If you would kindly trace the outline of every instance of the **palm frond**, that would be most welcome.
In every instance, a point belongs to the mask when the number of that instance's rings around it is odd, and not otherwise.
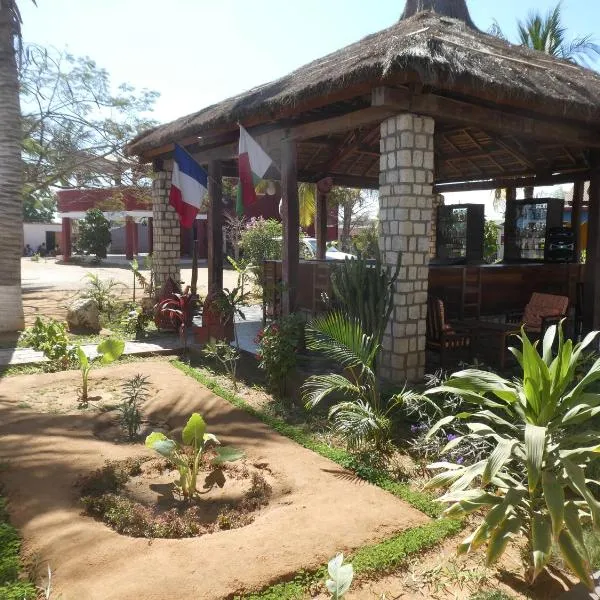
[[[316,213],[316,188],[315,184],[305,183],[300,183],[298,187],[299,201],[299,216],[300,226],[304,228],[309,227],[314,221]]]
[[[305,402],[307,408],[313,408],[325,398],[333,394],[343,396],[347,399],[355,399],[360,397],[361,389],[355,385],[342,375],[333,373],[324,375],[315,375],[308,378],[301,387],[303,401]]]
[[[329,415],[333,422],[333,430],[345,439],[350,449],[355,449],[363,447],[369,443],[373,443],[377,446],[389,438],[391,423],[389,418],[376,410],[368,403],[359,400],[354,402],[344,402],[337,404],[330,409]]]
[[[360,323],[356,320],[350,320],[340,312],[335,312],[316,317],[306,328],[306,342],[309,349],[321,352],[327,357],[337,362],[345,368],[359,368],[362,373],[372,374],[373,364],[380,346],[373,337],[364,334]]]

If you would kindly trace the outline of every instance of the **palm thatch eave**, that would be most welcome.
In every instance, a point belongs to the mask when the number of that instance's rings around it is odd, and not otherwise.
[[[310,63],[279,79],[139,135],[127,147],[128,154],[139,155],[172,142],[193,136],[208,135],[216,128],[235,128],[237,122],[251,119],[256,122],[273,120],[279,112],[293,108],[313,99],[324,98],[333,93],[365,83],[377,85],[396,76],[409,74],[440,93],[485,100],[488,104],[496,102],[522,109],[526,107],[531,113],[600,125],[600,76],[593,71],[524,47],[513,45],[472,28],[462,21],[432,12],[422,12],[401,21],[389,28],[366,37],[358,42]]]

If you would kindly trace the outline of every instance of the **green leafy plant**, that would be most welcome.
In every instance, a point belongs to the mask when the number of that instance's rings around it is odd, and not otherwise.
[[[272,260],[281,258],[281,243],[280,239],[283,235],[282,224],[274,219],[265,220],[261,218],[252,218],[246,225],[246,229],[241,233],[240,245],[244,258],[252,265],[252,269],[258,284],[264,288],[264,275],[263,262],[266,260]]]
[[[124,331],[131,334],[143,333],[151,320],[151,316],[144,311],[142,307],[132,302],[125,305],[125,310],[121,319],[120,324]]]
[[[81,298],[89,298],[94,300],[98,307],[99,312],[110,317],[113,313],[118,302],[118,297],[115,291],[124,285],[120,282],[116,281],[112,279],[104,280],[100,278],[97,274],[91,273],[86,273],[87,284],[80,294]]]
[[[522,376],[509,381],[493,373],[470,369],[453,374],[444,384],[425,392],[430,397],[448,393],[460,396],[466,402],[463,413],[443,417],[431,429],[430,434],[455,420],[464,420],[470,432],[449,442],[446,452],[465,440],[489,440],[493,448],[487,457],[469,466],[445,462],[435,463],[429,467],[440,472],[427,483],[429,488],[450,487],[439,500],[449,505],[444,514],[450,517],[460,517],[475,512],[488,510],[483,522],[459,547],[459,553],[475,550],[487,542],[487,563],[492,564],[498,560],[513,537],[523,535],[527,539],[526,577],[532,584],[551,559],[555,543],[567,565],[582,582],[592,589],[588,551],[584,543],[583,524],[591,523],[595,531],[600,531],[600,504],[588,485],[600,485],[586,479],[586,469],[600,457],[599,435],[593,419],[600,413],[600,394],[593,391],[591,385],[600,379],[600,358],[583,375],[577,374],[587,349],[599,333],[592,332],[579,345],[563,339],[562,324],[548,329],[540,346],[532,344],[523,329],[519,337],[523,349],[510,348],[522,370]]]
[[[135,303],[136,297],[136,292],[137,284],[143,290],[146,295],[152,297],[154,293],[153,276],[153,272],[151,269],[152,256],[146,256],[145,261],[146,269],[150,269],[150,278],[149,280],[141,273],[138,260],[135,257],[129,264],[133,274],[133,300]]]
[[[237,286],[239,288],[241,296],[246,296],[245,289],[248,284],[248,281],[251,275],[252,270],[252,266],[249,260],[244,258],[236,260],[232,256],[227,256],[227,259],[238,275]]]
[[[96,350],[99,356],[95,359],[89,359],[81,346],[77,346],[77,354],[79,361],[82,378],[82,387],[80,399],[81,404],[85,406],[88,402],[88,386],[89,374],[93,364],[97,359],[104,365],[110,364],[118,359],[123,353],[126,343],[122,340],[110,338],[103,341],[97,346]]]
[[[182,445],[160,432],[153,432],[146,438],[145,445],[166,458],[178,469],[180,478],[175,484],[184,500],[191,501],[198,495],[197,479],[205,455],[209,452],[214,455],[211,461],[211,466],[218,467],[226,462],[233,462],[244,457],[244,452],[233,447],[221,446],[216,436],[206,431],[206,423],[200,414],[193,412],[182,431]],[[210,474],[207,478],[214,481],[215,477]],[[207,481],[208,486],[213,485]]]
[[[76,354],[75,349],[70,347],[67,330],[64,324],[53,319],[44,319],[37,317],[33,326],[28,328],[21,334],[19,342],[22,345],[29,346],[36,350],[43,352],[50,364],[49,366],[50,370],[57,370],[66,369],[76,361]]]
[[[107,248],[111,241],[110,224],[100,209],[95,208],[87,211],[84,218],[79,223],[79,233],[77,241],[77,247],[86,254],[93,254],[98,261],[107,257]]]
[[[381,397],[374,366],[380,347],[374,336],[365,334],[358,319],[350,319],[338,311],[315,318],[306,328],[307,349],[321,352],[328,358],[338,363],[345,374],[335,373],[310,376],[302,386],[303,398],[308,408],[313,408],[330,396],[344,399],[332,406],[329,411],[329,417],[333,422],[333,428],[346,442],[350,449],[357,450],[372,446],[379,452],[385,452],[391,432],[390,414],[397,406],[399,396],[394,396],[384,403]]]
[[[240,356],[238,349],[233,347],[227,342],[222,340],[220,341],[211,341],[207,343],[202,352],[206,356],[215,360],[221,364],[228,374],[232,383],[234,391],[238,392],[237,377],[237,366]]]
[[[39,253],[35,252],[31,257],[31,261],[34,262],[39,262],[41,257]]]
[[[279,397],[285,396],[287,375],[297,366],[297,353],[303,341],[304,335],[304,321],[300,315],[293,314],[282,318],[268,325],[260,331],[255,341],[258,346],[257,357],[259,361],[259,368],[265,371],[268,387]]]
[[[331,278],[332,282],[332,296],[330,300],[331,308],[342,312],[347,315],[349,319],[358,321],[361,325],[364,333],[373,337],[376,344],[381,344],[394,304],[395,283],[400,272],[401,256],[399,252],[395,269],[383,264],[379,251],[377,251],[374,263],[359,255],[356,259],[347,259],[333,270]]]
[[[367,259],[376,259],[379,253],[379,224],[377,221],[373,221],[353,235],[351,240],[353,251]]]
[[[498,258],[499,243],[498,240],[500,227],[495,222],[486,219],[484,226],[484,260],[488,263],[494,263]]]
[[[344,564],[344,555],[340,553],[328,562],[328,572],[329,578],[326,582],[326,586],[331,595],[331,600],[338,600],[342,598],[349,589],[354,575],[352,564]]]
[[[149,393],[149,377],[137,373],[134,377],[126,381],[122,386],[123,396],[123,400],[118,408],[120,415],[120,424],[127,433],[129,441],[136,439],[142,422],[140,408],[140,404],[147,400]]]

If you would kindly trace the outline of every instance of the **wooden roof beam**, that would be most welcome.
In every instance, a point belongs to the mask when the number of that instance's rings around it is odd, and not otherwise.
[[[413,95],[407,90],[398,88],[378,87],[372,91],[372,107],[393,109],[397,112],[412,112],[436,118],[446,122],[454,122],[469,126],[477,126],[483,130],[539,140],[547,140],[575,146],[591,148],[600,148],[600,133],[587,127],[565,123],[557,123],[515,114],[432,94]]]

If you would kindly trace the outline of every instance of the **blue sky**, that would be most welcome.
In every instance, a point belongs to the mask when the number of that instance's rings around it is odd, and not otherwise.
[[[161,121],[168,121],[285,74],[299,66],[392,24],[398,17],[404,6],[404,0],[301,0],[297,2],[286,0],[110,0],[38,0],[36,8],[30,0],[20,0],[26,41],[68,49],[72,54],[89,56],[110,73],[114,84],[125,82],[161,92],[154,116]],[[531,8],[546,11],[555,4],[555,0],[469,0],[469,5],[474,22],[482,29],[488,29],[495,17],[509,38],[515,38],[517,18],[524,19]],[[600,18],[600,3],[596,0],[562,0],[565,25],[573,36],[593,33]]]

